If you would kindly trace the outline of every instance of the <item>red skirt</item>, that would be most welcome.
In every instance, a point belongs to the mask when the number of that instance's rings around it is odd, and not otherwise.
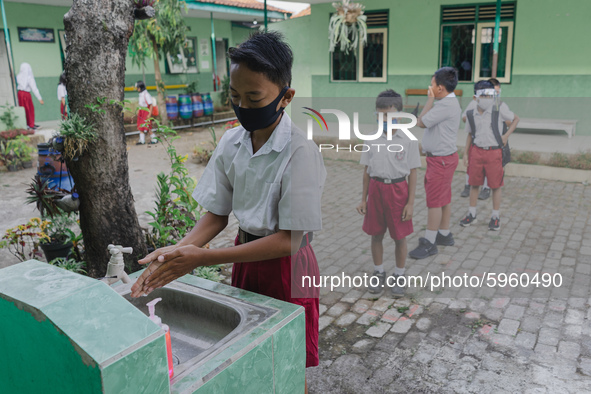
[[[68,119],[67,118],[66,105],[65,107],[64,103],[60,102],[60,110],[62,118],[62,120]]]
[[[27,126],[31,128],[35,128],[35,111],[30,92],[19,90],[17,95],[18,101],[19,106],[24,107],[25,111]]]
[[[152,127],[151,126],[151,121],[147,121],[150,117],[150,112],[146,110],[139,110],[137,114],[137,128],[139,131],[146,132],[150,131]]]
[[[303,306],[305,310],[306,344],[306,368],[318,366],[319,362],[318,342],[319,334],[319,309],[318,288],[303,290],[298,284],[301,280],[301,275],[319,276],[318,264],[311,245],[307,245],[299,250],[296,255],[254,262],[234,263],[232,271],[232,286],[264,295],[284,301]],[[296,296],[313,296],[313,298],[301,298]],[[239,245],[238,236],[234,244]]]

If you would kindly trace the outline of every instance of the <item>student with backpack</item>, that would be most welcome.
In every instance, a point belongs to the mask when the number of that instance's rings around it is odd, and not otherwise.
[[[508,152],[508,139],[515,129],[519,121],[519,117],[509,110],[506,104],[498,100],[498,95],[492,83],[488,81],[480,81],[474,85],[474,94],[476,98],[476,109],[471,109],[466,112],[467,121],[466,126],[467,137],[464,158],[464,165],[469,166],[470,200],[469,211],[465,218],[460,221],[460,226],[467,227],[477,222],[476,206],[480,187],[486,176],[492,192],[493,208],[489,225],[489,230],[498,231],[500,227],[500,220],[501,188],[504,184],[504,167]]]

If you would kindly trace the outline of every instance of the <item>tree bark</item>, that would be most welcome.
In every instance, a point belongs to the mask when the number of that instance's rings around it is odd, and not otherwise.
[[[163,88],[164,84],[163,83],[160,69],[159,58],[159,54],[158,47],[154,38],[151,38],[153,46],[154,58],[155,81],[157,88],[158,106],[161,122],[162,124],[166,125],[170,124],[169,123],[166,110],[166,105],[164,93]]]
[[[147,254],[146,247],[135,209],[130,185],[122,110],[120,106],[106,103],[101,107],[106,113],[94,112],[84,105],[97,103],[97,98],[104,97],[120,101],[124,100],[125,72],[125,61],[128,48],[128,42],[134,28],[133,5],[130,0],[74,0],[72,7],[64,17],[67,41],[67,53],[66,68],[68,97],[71,109],[93,124],[99,139],[76,161],[68,160],[67,164],[73,177],[80,200],[80,225],[84,240],[88,275],[95,277],[104,276],[110,256],[107,249],[109,243],[133,247],[133,255],[125,255],[126,266],[133,271],[141,267],[136,262]]]

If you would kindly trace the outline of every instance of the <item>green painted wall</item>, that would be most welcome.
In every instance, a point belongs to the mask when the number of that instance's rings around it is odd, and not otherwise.
[[[298,46],[295,52],[294,76],[301,91],[308,92],[317,97],[373,96],[386,88],[392,88],[402,92],[408,88],[424,88],[429,84],[432,73],[438,68],[439,56],[440,10],[442,5],[488,3],[492,1],[440,0],[419,0],[415,1],[391,0],[365,0],[367,11],[389,9],[390,25],[388,39],[388,82],[382,83],[330,82],[330,58],[328,50],[328,22],[330,13],[334,10],[330,3],[314,5],[310,16],[273,24],[274,29],[284,32],[292,46]],[[511,97],[586,97],[591,88],[591,52],[587,41],[591,28],[584,18],[591,13],[591,2],[584,0],[517,0],[515,22],[512,79],[511,83],[503,85],[503,95]],[[463,83],[457,87],[470,93],[473,83]]]
[[[60,115],[59,103],[57,99],[57,87],[59,76],[63,70],[59,40],[58,30],[64,30],[63,17],[68,11],[68,7],[45,6],[28,4],[5,2],[8,28],[11,38],[11,44],[17,74],[21,63],[26,62],[31,64],[39,90],[46,104],[42,105],[33,97],[37,121],[54,120],[59,119]],[[187,25],[191,28],[187,36],[197,38],[197,51],[199,47],[199,39],[207,39],[209,52],[205,57],[198,53],[198,60],[199,72],[195,74],[166,74],[165,59],[160,59],[160,68],[166,85],[183,84],[197,81],[199,92],[213,92],[211,36],[211,19],[191,18],[186,18]],[[252,30],[234,26],[228,20],[214,20],[215,37],[228,39],[229,46],[233,46],[243,41]],[[31,43],[18,41],[17,27],[53,28],[56,36],[56,43]],[[129,53],[126,62],[126,86],[132,86],[139,80],[143,79],[142,69],[132,63]],[[146,84],[155,85],[153,60],[149,59],[145,65]],[[171,90],[166,93],[176,95],[184,93],[184,90]],[[126,92],[126,98],[138,97],[136,92]],[[210,64],[208,68],[201,68],[201,61],[206,61]],[[0,27],[3,27],[1,19]],[[155,92],[151,94],[156,97]]]

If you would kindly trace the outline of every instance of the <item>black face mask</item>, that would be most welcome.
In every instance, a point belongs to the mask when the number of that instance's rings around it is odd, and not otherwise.
[[[242,126],[248,131],[252,132],[256,130],[263,129],[274,123],[284,110],[282,106],[277,112],[276,109],[277,106],[283,97],[285,93],[289,88],[289,86],[285,86],[275,100],[271,103],[264,107],[252,109],[253,108],[242,108],[236,105],[232,101],[232,106],[237,117]]]

